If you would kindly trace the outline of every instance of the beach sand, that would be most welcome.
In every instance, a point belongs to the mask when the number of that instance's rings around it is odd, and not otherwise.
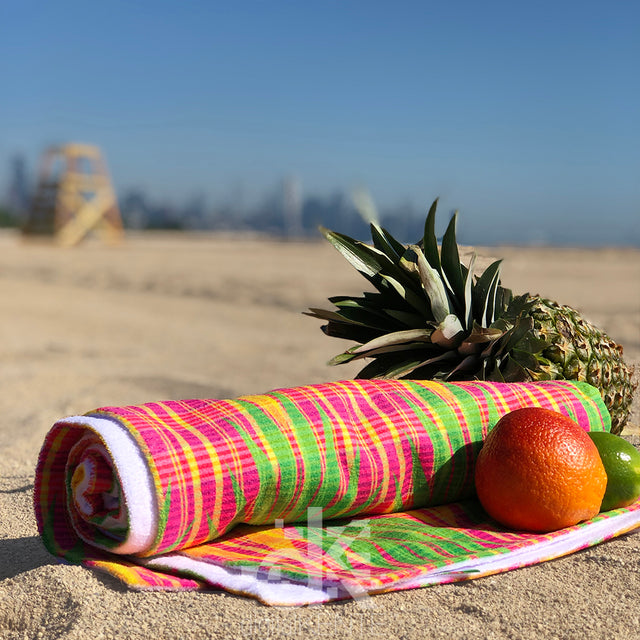
[[[325,362],[347,344],[323,335],[318,321],[300,314],[309,306],[329,307],[327,296],[361,292],[368,284],[326,243],[285,243],[257,237],[163,234],[130,235],[120,247],[107,247],[94,240],[69,251],[44,243],[24,243],[17,234],[0,233],[0,638],[27,638],[322,638],[617,638],[637,635],[640,621],[636,595],[640,592],[640,534],[629,534],[562,559],[469,582],[382,595],[362,601],[301,608],[270,608],[250,599],[223,593],[138,593],[124,589],[116,581],[79,567],[59,565],[44,549],[38,537],[32,509],[34,465],[45,434],[56,419],[102,406],[191,397],[230,397],[282,387],[352,377],[358,369],[327,367]],[[627,362],[640,364],[640,251],[530,248],[480,249],[481,256],[503,255],[503,283],[520,292],[541,293],[577,307],[624,346]],[[627,437],[638,445],[639,409],[636,401]]]

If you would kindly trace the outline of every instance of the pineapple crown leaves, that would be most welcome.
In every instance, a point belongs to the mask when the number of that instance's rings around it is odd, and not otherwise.
[[[414,373],[421,377],[464,378],[469,371],[482,378],[499,380],[527,379],[544,373],[536,370],[536,359],[532,354],[541,351],[547,343],[533,343],[529,318],[525,316],[530,304],[526,295],[515,298],[500,283],[501,260],[494,261],[479,277],[474,275],[475,253],[467,266],[461,263],[456,238],[457,211],[451,218],[439,248],[435,229],[437,198],[430,207],[425,223],[423,236],[418,243],[406,247],[375,222],[370,225],[372,245],[324,228],[320,229],[325,238],[376,288],[376,292],[365,292],[361,297],[337,296],[329,299],[336,307],[334,311],[312,308],[305,314],[328,322],[322,328],[327,335],[350,340],[359,343],[331,359],[330,364],[340,364],[363,358],[374,358],[360,373],[360,377],[405,377]]]

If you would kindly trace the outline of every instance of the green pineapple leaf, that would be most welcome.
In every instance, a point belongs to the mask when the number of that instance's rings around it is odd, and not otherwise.
[[[381,256],[386,259],[378,250],[348,236],[321,227],[320,230],[325,237],[343,256],[357,270],[364,275],[371,277],[378,275],[382,268]]]
[[[482,274],[478,279],[474,288],[474,308],[473,313],[474,319],[483,326],[488,326],[496,319],[495,314],[495,306],[489,306],[490,298],[495,301],[496,293],[500,277],[500,271],[502,260],[497,260],[490,265]]]
[[[383,282],[388,284],[396,292],[400,298],[405,300],[419,313],[430,318],[433,311],[433,305],[430,310],[424,297],[418,294],[410,287],[406,287],[406,279],[403,278],[399,279],[389,275],[384,274],[380,274]]]
[[[331,366],[335,366],[340,364],[344,364],[350,362],[357,357],[351,353],[350,350],[345,351],[345,352],[338,354],[330,359],[327,364]]]
[[[417,273],[420,277],[421,283],[428,298],[432,314],[435,321],[439,323],[443,321],[451,312],[445,287],[437,271],[431,267],[419,246],[415,245],[411,245],[407,249],[401,260],[401,264],[407,271]]]
[[[437,197],[430,207],[425,224],[422,246],[425,256],[431,267],[440,273],[442,273],[440,258],[438,248],[437,237],[435,231],[435,218],[438,201]]]
[[[424,324],[424,316],[414,313],[402,310],[385,308],[384,310],[386,314],[392,317],[406,326],[419,326]]]
[[[377,289],[386,282],[392,283],[400,297],[411,296],[415,301],[419,298],[421,293],[419,281],[396,264],[390,256],[376,247],[369,245],[345,235],[328,230],[321,227],[321,231],[329,241],[347,261],[371,282]]]
[[[429,342],[430,338],[431,330],[427,329],[409,329],[395,332],[383,335],[357,347],[352,352],[357,354],[378,349],[385,347],[393,346],[405,343],[422,342]]]
[[[331,321],[321,327],[322,331],[328,336],[358,342],[365,342],[374,338],[382,334],[384,332],[348,322]]]
[[[422,365],[424,360],[417,358],[415,353],[408,355],[404,353],[391,353],[377,357],[368,364],[357,374],[357,378],[362,378],[366,379],[375,378],[398,379],[410,373]]]
[[[495,291],[494,302],[494,320],[503,315],[511,304],[513,299],[513,295],[511,290],[500,286],[498,281],[498,285]]]
[[[357,306],[350,307],[348,306],[340,306],[337,315],[341,318],[360,325],[386,332],[397,330],[398,324],[391,318],[379,312]]]
[[[473,253],[469,264],[469,268],[465,269],[464,294],[464,317],[465,323],[464,328],[471,331],[473,324],[473,272],[477,255]]]
[[[322,320],[326,320],[340,322],[345,322],[346,320],[343,316],[334,311],[317,308],[314,307],[303,313],[306,315],[317,318]],[[357,324],[362,324],[352,320],[350,323]]]
[[[439,349],[427,343],[419,341],[410,342],[387,345],[368,350],[360,351],[360,345],[357,345],[336,356],[330,360],[330,364],[340,364],[366,358],[376,357],[403,352],[411,352],[415,355],[423,351],[426,354],[422,357],[421,361],[428,359],[428,354],[435,352],[441,353]]]
[[[514,348],[510,354],[512,358],[522,367],[528,370],[536,370],[538,367],[538,362],[535,356],[531,353],[519,348]]]
[[[456,240],[456,229],[457,211],[452,217],[442,240],[441,257],[442,270],[449,287],[453,296],[454,305],[459,312],[463,311],[462,307],[464,303],[464,285],[459,254],[458,247]]]
[[[525,367],[524,367],[514,358],[508,355],[507,355],[501,368],[500,372],[505,382],[518,382],[524,380],[530,379]]]
[[[389,233],[387,231],[376,224],[372,223],[370,226],[371,234],[374,245],[377,249],[385,254],[393,263],[398,263],[406,248],[400,243]]]

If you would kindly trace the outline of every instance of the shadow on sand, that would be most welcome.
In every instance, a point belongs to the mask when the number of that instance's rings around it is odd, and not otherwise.
[[[46,550],[39,536],[31,536],[33,537],[13,538],[0,539],[0,580],[9,578],[13,578],[23,573],[42,566],[56,564],[54,559]]]

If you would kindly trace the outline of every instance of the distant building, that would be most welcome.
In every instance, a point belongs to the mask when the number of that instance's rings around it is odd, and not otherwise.
[[[296,238],[303,235],[302,212],[302,191],[300,181],[294,177],[287,177],[283,182],[283,201],[282,206],[285,235],[291,238]]]
[[[25,159],[21,154],[17,154],[11,158],[9,174],[10,174],[6,205],[9,211],[18,221],[22,221],[28,212],[30,204],[30,190]]]

